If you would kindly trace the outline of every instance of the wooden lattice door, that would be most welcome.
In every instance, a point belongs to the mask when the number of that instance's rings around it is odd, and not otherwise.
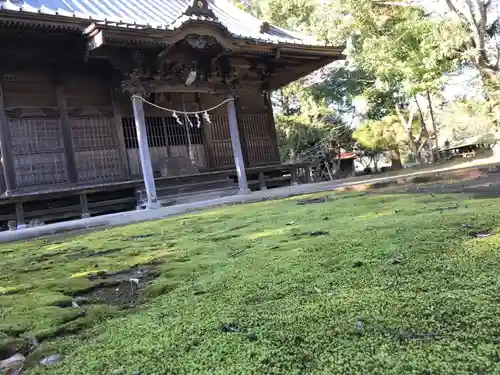
[[[58,119],[49,119],[33,118],[29,119],[21,118],[9,118],[8,122],[11,138],[14,167],[17,185],[19,187],[54,184],[68,181],[67,167],[61,128],[61,121]]]

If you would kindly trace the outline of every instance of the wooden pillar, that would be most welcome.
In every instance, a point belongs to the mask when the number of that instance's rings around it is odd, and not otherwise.
[[[4,105],[4,96],[1,81],[0,82],[0,144],[1,160],[3,168],[5,187],[5,195],[11,195],[13,190],[15,190],[17,186],[13,160],[12,148],[10,130],[7,118],[5,114]]]
[[[81,217],[84,218],[89,218],[90,216],[89,212],[87,195],[84,191],[80,194],[80,198],[82,214]]]
[[[291,182],[290,180],[291,186],[299,185],[298,184],[298,171],[296,167],[292,167],[291,172]]]
[[[281,158],[279,150],[279,145],[275,122],[273,112],[271,97],[269,91],[263,91],[264,99],[264,103],[267,109],[268,119],[268,125],[272,142],[274,154],[274,158],[277,163],[281,163]]]
[[[111,91],[111,95],[113,114],[113,134],[117,144],[122,172],[124,177],[126,176],[130,176],[131,173],[130,168],[130,164],[128,159],[128,155],[126,149],[124,134],[123,130],[122,115],[116,95],[112,89]]]
[[[259,178],[260,190],[263,191],[267,190],[266,181],[265,173],[262,171],[260,172],[259,173]]]
[[[248,147],[246,135],[244,127],[242,112],[241,107],[241,101],[239,97],[235,97],[235,106],[239,132],[243,159],[245,167],[249,167],[249,160]]]
[[[161,207],[157,199],[156,190],[152,166],[148,142],[143,103],[141,94],[137,93],[132,96],[132,105],[133,107],[135,124],[137,132],[137,137],[141,164],[147,199],[146,209],[152,209]]]
[[[16,205],[16,215],[17,225],[17,229],[23,229],[27,227],[25,223],[24,212],[23,206],[22,202],[17,202]]]
[[[204,120],[202,116],[201,116],[200,120],[202,124],[203,138],[205,153],[207,160],[208,168],[213,169],[215,165],[213,143],[212,128],[212,124]],[[198,104],[198,110],[203,110],[203,106],[200,94],[198,92],[196,95],[196,100]]]
[[[227,104],[227,114],[232,145],[232,147],[235,163],[238,179],[239,190],[240,194],[250,193],[248,186],[245,167],[242,150],[240,139],[238,124],[234,100],[229,100]],[[229,99],[233,99],[233,97],[229,95]]]
[[[67,167],[68,177],[71,182],[76,183],[78,180],[78,176],[76,168],[76,163],[73,143],[71,133],[71,126],[68,114],[68,110],[67,106],[66,95],[64,86],[60,83],[58,83],[56,89],[57,98],[57,102],[60,114],[61,130],[63,138]]]
[[[304,168],[305,176],[307,184],[308,183],[314,182],[314,178],[312,172],[312,167],[310,165],[306,165]]]

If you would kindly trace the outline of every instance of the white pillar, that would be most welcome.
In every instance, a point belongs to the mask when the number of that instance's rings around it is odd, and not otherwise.
[[[135,94],[132,98],[132,103],[133,107],[135,124],[137,133],[137,137],[141,164],[147,199],[146,209],[152,209],[161,207],[157,199],[155,184],[150,155],[145,120],[143,105],[140,94]]]
[[[239,133],[236,113],[235,104],[234,100],[229,100],[227,104],[227,112],[230,134],[232,143],[232,147],[238,179],[239,191],[240,194],[245,194],[250,192],[247,181],[245,168]],[[231,95],[228,99],[234,99]]]

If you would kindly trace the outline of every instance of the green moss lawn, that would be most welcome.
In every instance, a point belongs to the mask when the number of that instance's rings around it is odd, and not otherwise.
[[[298,198],[229,207],[121,228],[0,246],[0,356],[16,352],[30,353],[23,374],[80,375],[263,374],[500,374],[500,233],[500,199],[472,199],[467,195],[363,195],[353,194],[331,195],[327,203],[296,205]],[[123,299],[113,304],[100,303],[90,287],[97,285],[120,294]],[[113,273],[129,269],[141,270],[139,287]],[[63,360],[51,368],[36,365],[42,357],[61,352]],[[80,307],[71,306],[74,296],[86,296],[92,300],[76,299]],[[476,234],[494,234],[485,238],[477,238]],[[125,301],[130,287],[130,301]]]

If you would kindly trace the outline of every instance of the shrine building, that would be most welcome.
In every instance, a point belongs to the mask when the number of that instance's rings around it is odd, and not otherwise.
[[[0,191],[0,223],[20,228],[40,222],[46,223],[138,208],[148,209],[200,199],[206,199],[276,186],[281,182],[294,184],[309,181],[308,165],[281,165],[270,93],[336,60],[343,59],[343,47],[326,46],[307,36],[272,25],[244,12],[227,0],[0,0],[0,146],[1,156]]]

